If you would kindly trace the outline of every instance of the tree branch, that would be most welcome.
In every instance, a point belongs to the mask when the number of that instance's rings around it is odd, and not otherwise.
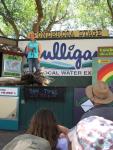
[[[13,18],[11,14],[6,5],[4,0],[1,0],[2,5],[3,4],[6,14],[5,14],[1,12],[0,11],[0,15],[4,18],[3,19],[9,23],[13,28],[15,32],[17,40],[18,38],[19,40],[19,32]]]
[[[5,38],[6,36],[2,30],[0,29],[1,36],[2,34]]]
[[[59,6],[60,2],[60,0],[59,0],[56,5],[55,13],[52,20],[55,21],[57,16]]]
[[[45,32],[50,31],[52,28],[54,24],[58,23],[63,20],[66,16],[67,14],[67,10],[66,12],[62,17],[57,20],[51,20],[51,21],[45,30]]]
[[[46,32],[51,30],[54,24],[58,23],[63,20],[66,16],[67,14],[67,10],[63,16],[62,14],[62,17],[56,20],[58,12],[58,9],[60,4],[60,0],[58,0],[57,4],[56,5],[54,13],[55,11],[55,13],[53,17],[52,18],[52,19],[45,30]]]
[[[3,18],[3,19],[9,23],[13,28],[14,32],[15,30],[16,38],[19,39],[19,32],[15,23],[12,19],[7,16],[6,15],[8,14],[4,15],[4,14],[0,12],[0,14]]]
[[[13,19],[10,12],[7,7],[4,0],[1,0],[2,5],[3,4],[5,11],[9,18]]]
[[[41,0],[35,0],[37,13],[37,18],[34,24],[33,25],[33,31],[36,32],[36,33],[40,31],[40,25],[43,18],[43,10],[41,2]]]
[[[28,39],[28,37],[22,34],[20,34],[18,35],[24,38],[24,39]]]
[[[111,4],[109,0],[107,0],[108,8],[109,8],[112,19],[112,23],[113,21],[113,10]]]

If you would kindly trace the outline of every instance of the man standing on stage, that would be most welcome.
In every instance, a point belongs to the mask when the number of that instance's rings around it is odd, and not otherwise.
[[[37,41],[36,40],[36,34],[32,32],[30,32],[28,38],[29,36],[30,40],[26,48],[28,62],[29,68],[29,72],[32,73],[34,72],[33,69],[35,66],[35,70],[38,71],[40,67],[41,56],[42,52],[42,45]]]

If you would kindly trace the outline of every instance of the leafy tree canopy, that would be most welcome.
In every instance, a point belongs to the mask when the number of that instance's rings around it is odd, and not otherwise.
[[[0,0],[0,34],[3,36],[13,37],[17,39],[21,37],[26,37],[28,32],[33,30],[35,32],[43,31],[60,30],[67,30],[88,29],[105,29],[109,27],[112,28],[113,22],[113,0]]]

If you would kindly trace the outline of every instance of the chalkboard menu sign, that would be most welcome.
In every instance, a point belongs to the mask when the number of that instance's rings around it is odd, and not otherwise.
[[[64,100],[64,98],[65,88],[63,87],[29,87],[25,86],[23,91],[24,93],[24,97],[26,101],[31,100],[36,100],[41,99],[50,100],[48,99],[55,100],[60,100],[60,101]]]

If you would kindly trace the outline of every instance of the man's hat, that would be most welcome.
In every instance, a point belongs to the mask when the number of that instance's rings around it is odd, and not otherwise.
[[[87,87],[86,88],[86,94],[89,99],[94,102],[100,104],[107,104],[113,101],[113,94],[106,83],[102,81],[97,81],[94,85],[90,85]]]

